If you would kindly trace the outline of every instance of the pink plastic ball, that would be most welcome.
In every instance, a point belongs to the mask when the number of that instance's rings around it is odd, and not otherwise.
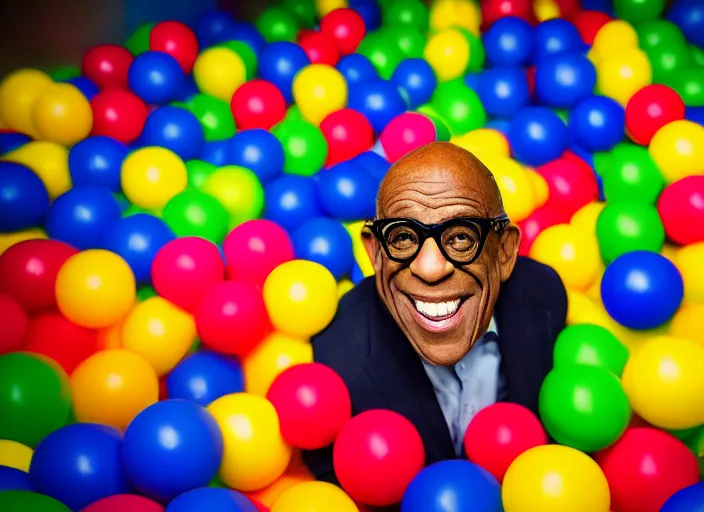
[[[598,185],[594,173],[590,171],[586,172],[581,166],[571,160],[560,158],[541,166],[535,170],[546,180],[549,191],[549,203],[551,208],[559,213],[564,222],[568,222],[574,213],[587,204],[598,199],[599,195]]]
[[[657,205],[659,214],[669,239],[679,244],[686,245],[704,241],[704,176],[696,175],[686,177],[667,186],[661,194]]]
[[[126,495],[115,495],[95,501],[81,511],[84,512],[123,512],[127,511],[132,512],[163,512],[164,508],[161,505],[141,496],[124,494]]]
[[[380,140],[389,162],[395,162],[409,152],[431,142],[436,141],[436,130],[434,124],[428,118],[421,114],[408,112],[400,115],[393,119],[386,127],[380,136]]]
[[[328,144],[328,154],[325,165],[330,166],[350,159],[371,148],[374,142],[374,135],[372,125],[361,112],[351,109],[343,109],[330,113],[320,124],[320,129]]]

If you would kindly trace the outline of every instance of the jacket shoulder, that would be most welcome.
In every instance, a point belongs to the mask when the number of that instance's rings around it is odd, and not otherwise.
[[[555,270],[549,266],[527,257],[519,256],[511,277],[507,280],[501,293],[506,294],[529,301],[537,301],[542,306],[552,309],[557,306],[566,308],[567,296],[565,287],[561,279]]]

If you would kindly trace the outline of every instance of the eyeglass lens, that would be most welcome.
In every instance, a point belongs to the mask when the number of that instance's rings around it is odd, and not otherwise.
[[[481,230],[477,224],[467,223],[450,225],[443,230],[440,237],[441,245],[447,256],[458,262],[468,262],[474,257],[480,244]],[[383,230],[382,235],[392,257],[402,260],[414,257],[420,249],[425,237],[413,225],[402,223],[393,223]]]

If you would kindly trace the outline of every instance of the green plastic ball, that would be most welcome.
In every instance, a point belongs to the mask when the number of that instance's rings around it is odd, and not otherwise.
[[[646,54],[651,64],[652,72],[652,82],[669,85],[683,71],[690,66],[690,55],[686,46],[682,45],[668,43],[664,43],[656,47],[646,50]]]
[[[326,140],[318,127],[304,120],[285,120],[274,128],[273,132],[283,146],[285,158],[284,172],[297,175],[311,176],[323,167],[328,151]]]
[[[699,107],[704,106],[704,68],[690,67],[691,68],[682,70],[672,77],[670,84],[673,88],[680,96],[687,107]]]
[[[72,512],[69,508],[60,502],[48,496],[29,491],[19,490],[4,490],[0,492],[0,509],[4,512]]]
[[[639,47],[643,50],[655,48],[664,44],[686,46],[686,41],[680,29],[672,22],[665,20],[657,20],[644,23],[637,26],[636,30],[638,37]]]
[[[382,21],[385,26],[398,26],[419,31],[424,33],[427,32],[429,24],[429,11],[425,4],[419,0],[393,0],[383,9],[382,16]]]
[[[177,237],[197,236],[221,245],[229,229],[229,216],[227,211],[217,199],[197,189],[186,189],[172,198],[163,209],[163,219]]]
[[[631,411],[627,397],[618,378],[606,369],[590,365],[568,365],[554,368],[545,378],[539,394],[539,411],[542,422],[550,436],[559,443],[586,452],[593,452],[606,448],[617,440],[625,432],[631,417]]]
[[[315,27],[317,15],[315,3],[313,0],[283,0],[279,3],[279,7],[289,12],[300,26],[301,27],[311,29]]]
[[[81,70],[76,66],[63,66],[56,69],[50,73],[51,78],[56,81],[64,81],[72,79],[77,77],[81,75]]]
[[[383,28],[384,35],[394,41],[395,44],[402,56],[402,60],[408,58],[423,58],[426,41],[425,37],[418,31],[414,29],[395,26]]]
[[[429,104],[425,104],[418,108],[418,112],[426,116],[434,124],[436,131],[436,141],[448,142],[451,138],[450,130],[446,122],[442,119],[433,106]]]
[[[690,58],[692,65],[699,67],[704,67],[704,49],[700,48],[695,45],[688,46],[690,54]]]
[[[665,7],[665,0],[614,0],[614,6],[616,17],[621,18],[635,25],[645,22],[657,20],[661,15]]]
[[[68,377],[64,370],[53,361],[43,356],[18,352],[0,355],[0,439],[12,440],[33,447],[49,434],[64,425],[68,416],[70,407],[70,391]]]
[[[217,98],[204,94],[197,94],[190,99],[186,105],[186,109],[193,113],[201,123],[206,141],[215,141],[229,139],[234,135],[236,130],[233,116],[229,104]]]
[[[150,212],[147,210],[138,206],[132,204],[127,207],[127,209],[123,211],[122,216],[124,218],[132,216],[141,213],[145,213],[149,214]]]
[[[442,119],[446,121],[452,135],[460,135],[483,126],[486,121],[486,112],[476,92],[465,85],[463,78],[459,78],[438,85],[431,99],[431,104]]]
[[[619,143],[611,152],[609,164],[601,175],[605,197],[608,202],[624,200],[630,200],[654,205],[665,185],[665,181],[659,169],[648,152],[647,148],[628,143]]]
[[[461,27],[455,27],[465,38],[469,45],[470,53],[470,57],[467,69],[467,73],[478,72],[483,69],[486,55],[482,41],[480,37]]]
[[[154,26],[154,23],[145,23],[136,28],[132,34],[128,39],[126,43],[126,47],[132,54],[136,56],[149,51],[150,47],[150,35],[151,31]]]
[[[255,52],[250,46],[242,41],[236,40],[232,40],[220,44],[219,47],[227,48],[236,53],[242,60],[245,66],[245,75],[247,80],[250,80],[257,75],[258,65],[258,60]]]
[[[628,200],[622,200],[617,202],[607,203],[597,218],[596,231],[600,252],[604,263],[608,264],[621,255],[631,251],[644,250],[659,253],[663,246],[665,238],[664,228],[656,208],[651,205]]]
[[[256,27],[268,43],[283,41],[295,42],[299,27],[292,14],[283,8],[271,7],[262,12],[255,22]]]
[[[629,350],[606,328],[592,324],[576,324],[567,326],[558,336],[554,348],[554,367],[570,367],[574,365],[592,365],[605,369],[620,377],[622,373],[629,356]]]
[[[298,106],[294,104],[289,107],[285,115],[285,120],[289,120],[293,121],[298,120],[303,120],[303,117]]]
[[[203,185],[208,176],[217,170],[217,167],[211,163],[199,160],[191,160],[186,162],[187,175],[188,179],[188,186],[200,189]]]
[[[158,295],[154,288],[148,285],[145,285],[137,289],[136,296],[138,301],[141,302]]]
[[[597,175],[603,177],[608,169],[610,168],[611,162],[611,152],[598,152],[593,154],[594,164],[594,169]]]
[[[218,200],[229,214],[229,230],[246,221],[259,218],[264,208],[264,192],[261,182],[253,171],[244,167],[233,165],[229,165],[219,168],[208,177],[202,187],[202,191]]]
[[[357,53],[363,55],[369,59],[381,77],[386,80],[389,80],[395,69],[404,57],[396,41],[385,31],[378,31],[369,34],[362,40],[357,49]]]

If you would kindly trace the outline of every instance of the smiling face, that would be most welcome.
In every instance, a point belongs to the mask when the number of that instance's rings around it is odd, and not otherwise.
[[[457,266],[445,259],[434,239],[428,237],[411,263],[398,263],[390,260],[375,237],[366,237],[364,242],[375,269],[377,287],[382,300],[419,355],[428,362],[438,365],[453,365],[469,351],[476,341],[488,329],[501,282],[509,277],[515,264],[520,238],[517,227],[509,226],[501,232],[490,231],[480,256],[469,265]],[[377,218],[409,218],[430,225],[461,217],[493,218],[504,214],[500,193],[492,175],[480,161],[470,153],[452,144],[438,142],[427,145],[408,154],[391,167],[380,187],[377,200]]]

